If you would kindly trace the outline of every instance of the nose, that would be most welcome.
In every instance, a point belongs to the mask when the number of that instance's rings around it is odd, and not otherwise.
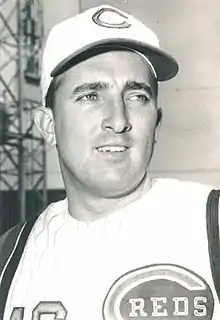
[[[122,133],[129,132],[132,128],[128,115],[126,111],[126,107],[123,101],[120,98],[120,102],[119,100],[111,103],[109,107],[110,112],[106,115],[105,116],[102,123],[102,129],[105,131],[111,130],[115,133]]]

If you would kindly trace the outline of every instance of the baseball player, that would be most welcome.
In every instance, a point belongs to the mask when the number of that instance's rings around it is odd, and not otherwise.
[[[160,49],[157,35],[134,17],[107,4],[88,10],[55,26],[51,31],[44,50],[42,69],[42,84],[43,106],[35,112],[35,123],[48,144],[56,146],[67,198],[52,204],[37,218],[15,227],[2,237],[0,245],[0,317],[5,320],[139,320],[166,319],[171,320],[220,319],[220,310],[217,292],[218,279],[212,271],[218,272],[218,255],[209,256],[219,245],[212,236],[212,229],[218,236],[216,202],[209,200],[219,196],[208,187],[195,183],[166,179],[151,179],[148,170],[162,118],[162,112],[157,102],[158,82],[172,79],[179,69],[175,59]],[[206,215],[209,210],[215,213],[208,221]]]

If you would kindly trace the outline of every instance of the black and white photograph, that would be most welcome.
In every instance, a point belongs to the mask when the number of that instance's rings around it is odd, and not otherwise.
[[[220,238],[219,234],[220,156],[219,94],[220,90],[220,3],[216,0],[16,0],[0,0],[0,320],[220,320]]]

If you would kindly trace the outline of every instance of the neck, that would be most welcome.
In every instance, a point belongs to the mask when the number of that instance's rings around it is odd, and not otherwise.
[[[122,208],[142,197],[151,187],[151,179],[146,175],[139,185],[131,192],[123,196],[115,198],[104,198],[90,193],[84,189],[73,186],[66,186],[66,191],[68,202],[68,209],[71,216],[78,220],[88,222],[96,220],[107,216],[113,212]]]

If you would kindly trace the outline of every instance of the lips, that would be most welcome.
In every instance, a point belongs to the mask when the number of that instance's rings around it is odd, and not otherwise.
[[[97,147],[96,150],[100,152],[124,152],[129,149],[128,148],[127,146],[110,145],[102,145],[104,146]]]

